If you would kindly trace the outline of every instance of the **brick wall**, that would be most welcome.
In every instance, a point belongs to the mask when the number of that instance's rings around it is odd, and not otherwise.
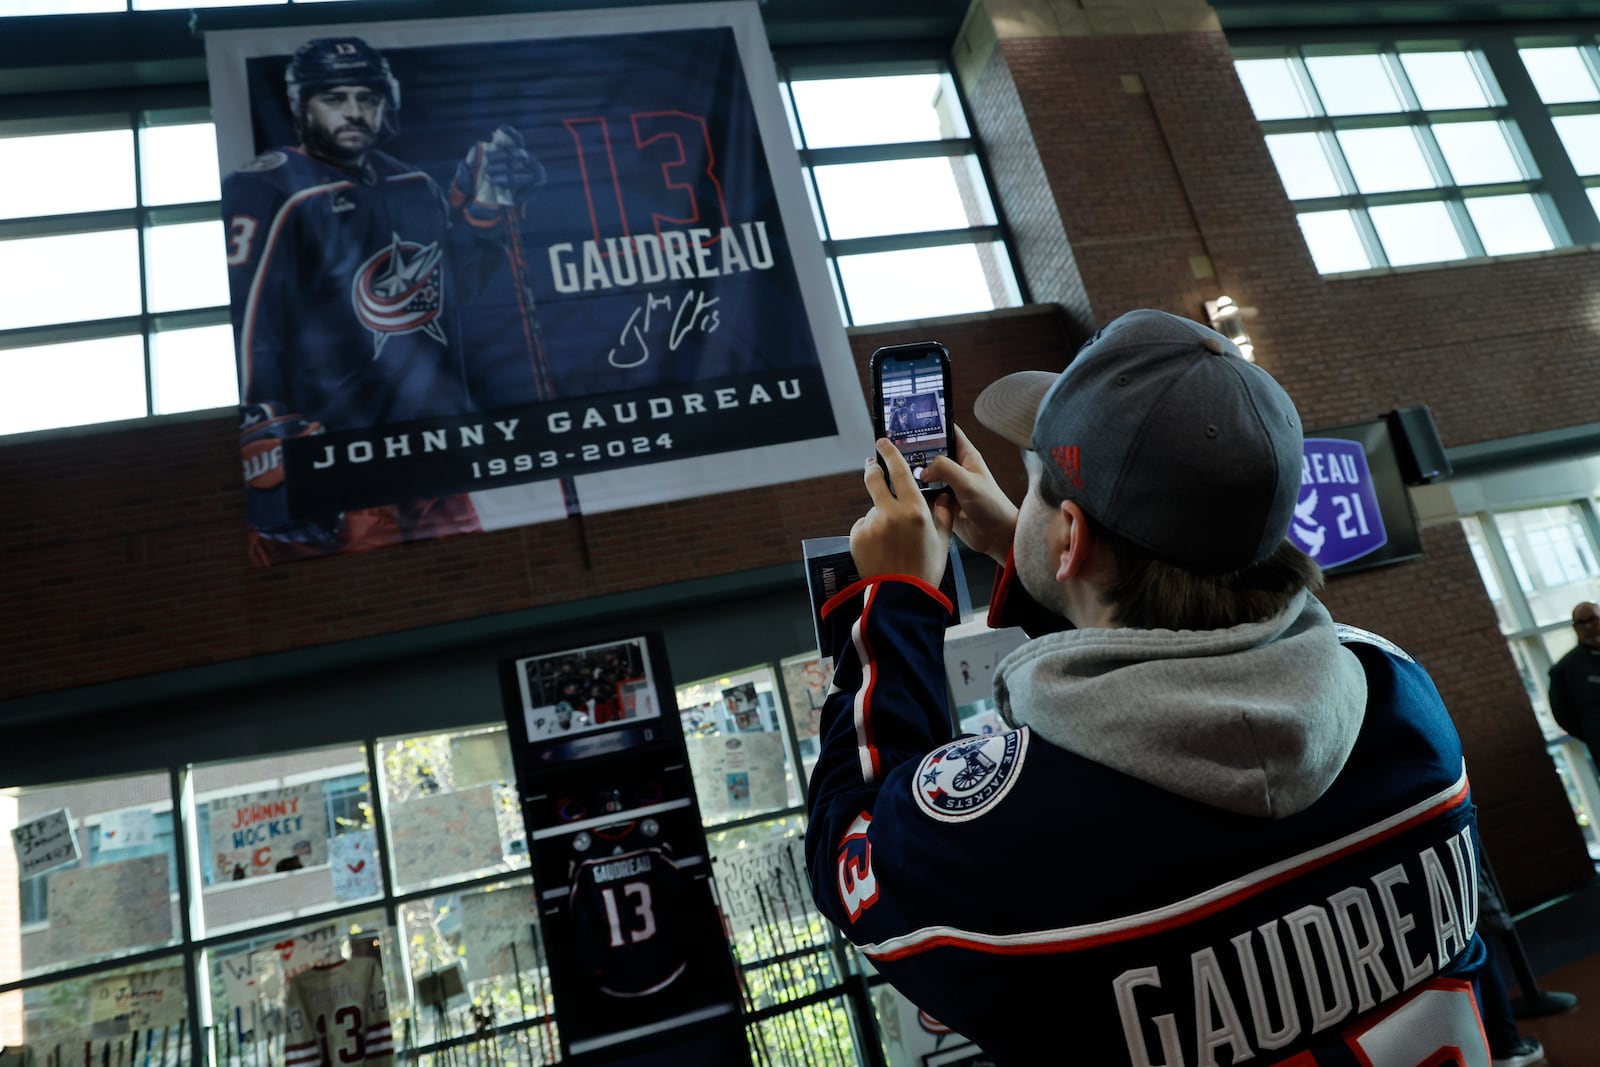
[[[1600,286],[1600,256],[1587,252],[1329,280],[1317,274],[1219,32],[1028,33],[1013,19],[981,69],[965,72],[975,114],[996,124],[977,131],[992,154],[1003,208],[1011,221],[1056,212],[1091,319],[1100,323],[1134,306],[1155,306],[1202,319],[1204,301],[1225,293],[1260,314],[1248,323],[1259,361],[1284,383],[1311,428],[1369,419],[1395,407],[1428,404],[1447,447],[1593,421],[1600,385],[1592,363],[1600,351],[1600,306],[1586,295]],[[1391,636],[1429,666],[1458,723],[1469,758],[1487,848],[1513,906],[1544,900],[1584,882],[1593,871],[1513,663],[1458,527],[1427,529],[1423,560],[1334,580],[1324,597],[1339,618]],[[1015,174],[1002,173],[998,161],[1020,157],[1025,165]],[[1017,150],[1026,129],[1039,165]]]
[[[245,559],[244,501],[233,418],[134,423],[97,432],[32,437],[0,443],[0,499],[20,503],[0,526],[0,555],[7,567],[0,593],[0,700],[435,625],[692,579],[798,562],[800,539],[844,533],[868,504],[858,471],[697,500],[390,548],[257,571]],[[851,339],[865,397],[866,358],[877,345],[934,337],[955,352],[956,418],[971,426],[971,397],[992,378],[1019,368],[1066,365],[1061,310],[1042,306],[989,317],[962,317],[859,333]],[[1013,450],[996,445],[989,450],[1002,477],[1021,478]]]
[[[1449,446],[1593,421],[1600,378],[1592,373],[1600,306],[1588,299],[1600,261],[1589,252],[1332,280],[1316,275],[1219,32],[1019,37],[997,36],[965,87],[1035,296],[1051,306],[854,334],[858,367],[876,345],[937,336],[955,352],[956,418],[971,428],[970,400],[987,380],[1013,369],[1060,366],[1088,324],[1144,304],[1200,317],[1203,301],[1224,292],[1261,312],[1250,324],[1261,362],[1286,384],[1311,427],[1370,418],[1393,407],[1428,403]],[[153,423],[0,442],[0,499],[12,504],[1,530],[0,701],[796,561],[800,538],[842,533],[865,506],[856,472],[700,500],[487,533],[257,572],[244,561],[244,505],[231,418]],[[1432,669],[1459,723],[1472,764],[1488,847],[1514,905],[1546,898],[1588,877],[1589,863],[1459,530],[1448,526],[1428,530],[1424,560],[1335,581],[1326,597],[1340,618],[1392,635]],[[976,433],[1004,484],[1021,483],[1012,450]]]

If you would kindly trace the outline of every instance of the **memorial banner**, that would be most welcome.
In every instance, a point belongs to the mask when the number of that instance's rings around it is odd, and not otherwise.
[[[800,173],[756,3],[733,3],[207,33],[241,389],[241,447],[255,562],[270,563],[700,496],[856,469],[871,446],[867,415]]]

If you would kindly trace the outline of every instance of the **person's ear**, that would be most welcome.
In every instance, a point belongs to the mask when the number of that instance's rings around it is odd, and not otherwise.
[[[1060,508],[1064,525],[1063,540],[1057,555],[1058,567],[1055,577],[1058,582],[1080,577],[1085,573],[1093,549],[1093,533],[1080,507],[1073,501],[1068,500],[1061,503]]]

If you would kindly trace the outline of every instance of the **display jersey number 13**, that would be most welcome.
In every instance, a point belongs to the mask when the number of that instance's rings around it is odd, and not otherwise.
[[[646,848],[588,859],[574,869],[570,898],[583,966],[605,993],[620,997],[638,997],[655,993],[672,983],[684,970],[686,941],[683,930],[684,876],[661,848]]]

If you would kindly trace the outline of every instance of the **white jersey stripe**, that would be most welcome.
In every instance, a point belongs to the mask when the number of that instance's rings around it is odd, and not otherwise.
[[[1320,866],[1345,852],[1370,845],[1467,800],[1468,782],[1464,764],[1460,777],[1451,786],[1391,816],[1327,844],[1226,882],[1186,899],[1145,912],[1072,927],[1007,934],[976,932],[945,926],[927,927],[878,943],[859,946],[870,959],[896,959],[945,945],[998,954],[1037,954],[1078,950],[1153,934],[1158,929],[1184,925],[1265,890],[1304,869]]]
[[[854,722],[863,782],[870,783],[877,781],[877,758],[872,739],[870,719],[872,690],[876,680],[876,668],[863,625],[876,597],[880,587],[874,583],[867,588],[862,609],[851,629],[851,638],[862,670],[861,679],[852,702]]]

